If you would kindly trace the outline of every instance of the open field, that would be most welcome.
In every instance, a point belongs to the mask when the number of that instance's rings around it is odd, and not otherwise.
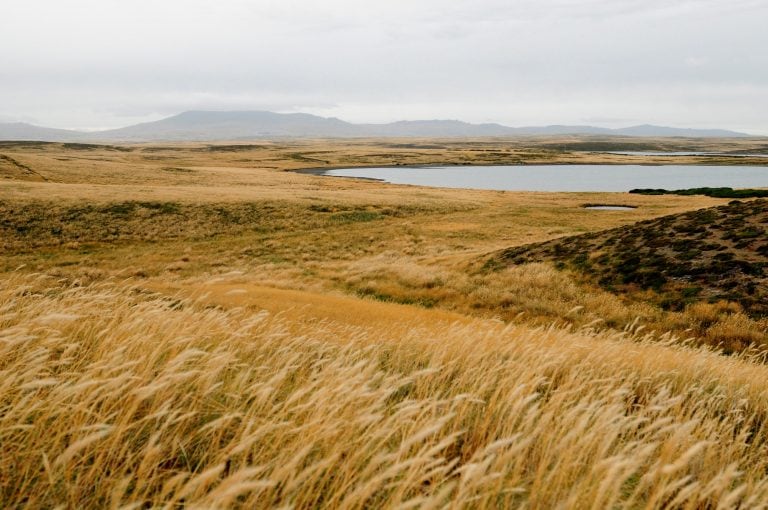
[[[700,196],[473,191],[397,186],[360,180],[327,178],[286,171],[301,168],[391,164],[661,163],[667,160],[582,152],[586,150],[711,150],[757,152],[768,150],[766,140],[651,140],[566,137],[504,140],[315,141],[123,146],[0,142],[0,406],[0,503],[7,507],[240,506],[346,507],[488,506],[660,508],[767,507],[768,373],[761,350],[766,344],[766,319],[731,301],[663,306],[663,288],[628,293],[586,278],[574,267],[557,268],[546,256],[488,271],[488,259],[512,247],[620,228],[639,222],[728,204],[728,200]],[[736,158],[676,157],[674,163],[744,164]],[[747,335],[728,357],[712,349],[738,333]],[[619,203],[638,207],[627,211],[590,211],[586,203]]]

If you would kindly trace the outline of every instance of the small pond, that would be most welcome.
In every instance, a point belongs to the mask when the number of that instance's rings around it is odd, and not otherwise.
[[[586,209],[593,210],[621,211],[627,211],[636,209],[638,207],[632,206],[610,205],[587,205],[583,207]]]

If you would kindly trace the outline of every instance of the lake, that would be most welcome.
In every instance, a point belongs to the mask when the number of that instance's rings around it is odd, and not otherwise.
[[[746,158],[768,158],[768,154],[748,153],[734,153],[712,152],[691,151],[687,152],[682,151],[674,152],[666,152],[660,151],[656,152],[642,151],[596,151],[600,153],[619,155],[642,156],[660,157],[669,156],[675,157],[690,156],[714,156],[723,157]]]
[[[323,175],[342,177],[353,177],[379,180],[395,184],[405,184],[438,187],[520,191],[581,192],[591,191],[608,192],[625,192],[635,188],[650,188],[681,189],[703,187],[755,188],[768,187],[768,167],[752,166],[708,166],[674,165],[655,166],[639,165],[516,165],[512,166],[446,166],[361,168],[337,169],[313,172]]]

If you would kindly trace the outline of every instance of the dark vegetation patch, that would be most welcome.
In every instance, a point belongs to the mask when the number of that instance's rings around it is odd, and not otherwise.
[[[0,141],[0,148],[30,148],[41,149],[58,144],[56,142],[34,141]]]
[[[647,189],[632,189],[628,193],[647,195],[678,195],[687,196],[700,195],[717,198],[768,198],[768,190],[758,189],[735,189],[728,187],[720,187],[716,188],[708,187],[695,188],[675,190],[657,189],[645,188]]]
[[[768,316],[768,200],[733,201],[727,205],[663,217],[609,230],[507,249],[499,253],[486,263],[487,270],[498,270],[510,264],[550,261],[560,268],[574,271],[587,280],[613,292],[647,296],[667,310],[678,311],[693,303],[727,301],[738,303],[748,315],[757,318]]]
[[[140,148],[141,152],[147,152],[151,153],[162,152],[187,152],[195,149],[191,149],[189,147],[181,146],[162,146],[156,145]],[[195,150],[207,150],[205,149],[197,149]]]
[[[97,150],[103,147],[97,144],[79,143],[65,143],[61,145],[63,148],[73,150]]]
[[[664,145],[656,143],[635,142],[613,141],[573,141],[575,142],[552,143],[546,143],[538,145],[539,148],[570,151],[660,151],[664,150]]]
[[[264,145],[250,144],[235,144],[233,145],[209,145],[202,149],[202,151],[213,152],[236,152],[249,151],[263,149],[268,148]]]
[[[290,153],[285,156],[295,161],[301,162],[316,163],[320,163],[327,164],[330,162],[323,159],[314,158],[306,155],[310,153]]]
[[[333,214],[330,218],[333,222],[340,223],[347,223],[368,222],[373,221],[382,217],[381,213],[375,211],[362,210],[358,211],[347,211]]]
[[[34,202],[22,204],[0,201],[0,247],[10,251],[24,251],[44,246],[52,246],[90,242],[153,241],[169,239],[201,239],[223,234],[250,231],[261,231],[277,228],[289,222],[292,212],[268,203],[208,204],[201,205],[162,201],[125,201],[102,204],[89,203],[62,205],[44,202]]]
[[[165,167],[161,169],[166,172],[173,173],[194,173],[194,170],[188,168],[176,167]]]
[[[418,143],[393,143],[391,144],[382,144],[382,146],[390,148],[399,149],[446,149],[445,145],[430,144]]]
[[[128,147],[119,146],[103,144],[79,143],[63,143],[62,147],[66,149],[84,151],[103,150],[125,152],[131,152],[134,150],[132,148]]]

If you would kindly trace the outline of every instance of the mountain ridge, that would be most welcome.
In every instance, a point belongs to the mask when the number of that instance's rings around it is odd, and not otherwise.
[[[383,137],[486,137],[562,135],[606,135],[648,137],[662,136],[695,137],[747,137],[751,135],[730,130],[678,128],[645,124],[615,129],[584,125],[579,126],[561,125],[514,127],[493,123],[475,124],[453,119],[404,120],[383,124],[364,123],[355,124],[332,117],[324,117],[303,113],[278,113],[266,111],[218,111],[190,110],[156,121],[141,123],[120,128],[91,132],[50,128],[24,123],[0,123],[0,140],[15,141],[20,140],[62,142],[77,141],[197,141],[240,140],[266,138],[348,138]]]

